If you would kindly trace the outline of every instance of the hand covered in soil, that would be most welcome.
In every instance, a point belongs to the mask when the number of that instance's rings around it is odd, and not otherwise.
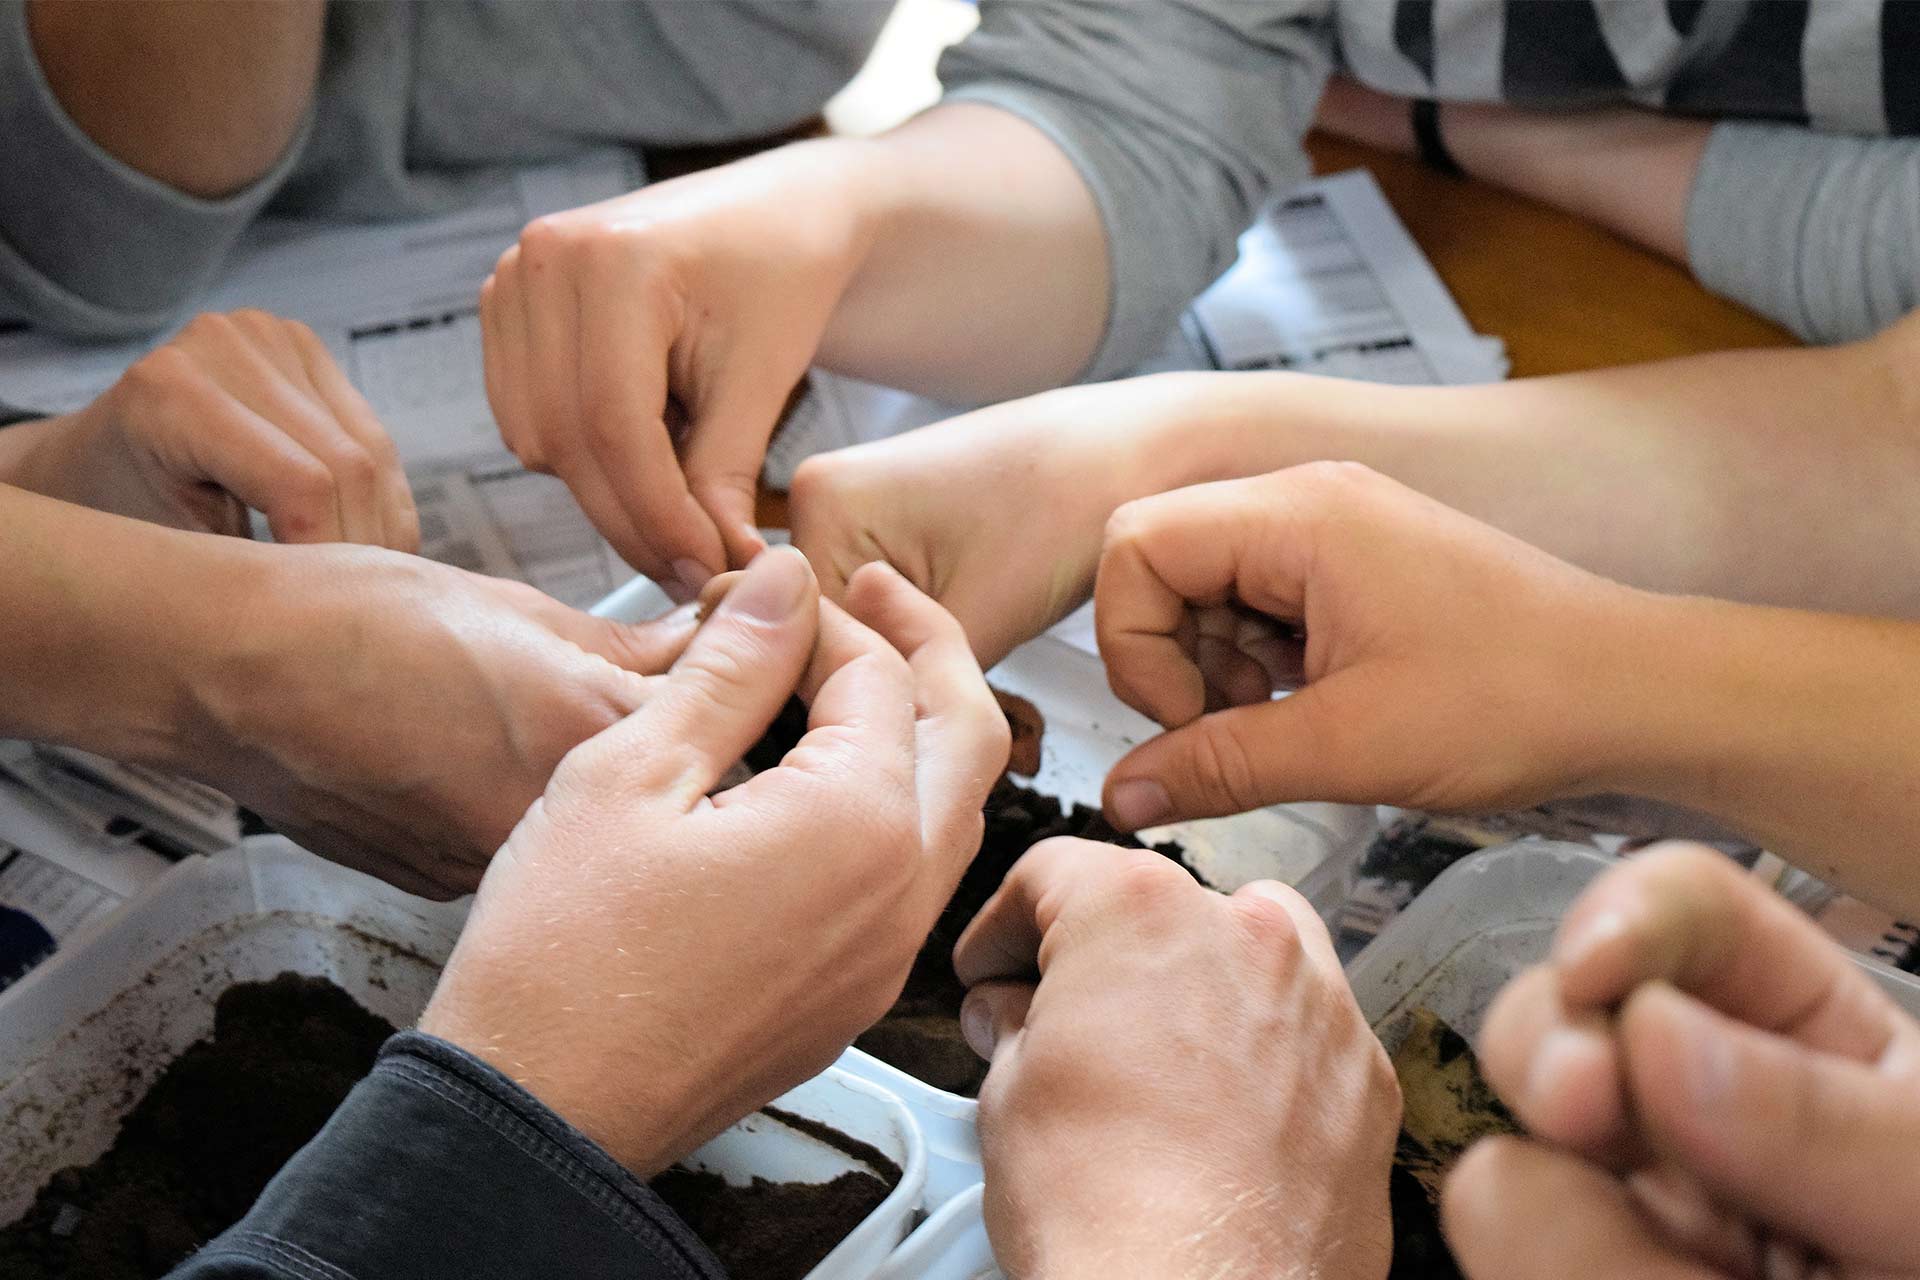
[[[1007,729],[953,620],[886,568],[867,569],[849,586],[847,611],[822,603],[803,556],[777,548],[756,559],[637,713],[570,753],[489,870],[470,920],[421,1026],[494,1062],[642,1176],[662,1169],[734,1121],[819,1072],[891,1006],[924,939],[981,840],[983,802],[1007,755]],[[765,731],[796,687],[810,704],[809,731],[779,765],[717,795],[711,790]]]
[[[1128,504],[1109,523],[1095,591],[1099,645],[1116,695],[1169,730],[1116,763],[1105,784],[1105,812],[1123,830],[1301,800],[1390,803],[1435,811],[1519,807],[1580,789],[1597,756],[1591,723],[1565,714],[1581,689],[1604,688],[1620,663],[1614,629],[1641,596],[1557,560],[1355,464],[1317,463],[1250,479],[1196,486]],[[1299,691],[1275,701],[1273,692],[1297,685]]]
[[[1890,1277],[1920,1275],[1920,1217],[1914,1213],[1914,1151],[1920,1148],[1920,1029],[1809,920],[1710,849],[1677,847],[1647,853],[1608,873],[1581,897],[1560,930],[1549,962],[1514,979],[1489,1015],[1480,1050],[1489,1079],[1534,1137],[1488,1142],[1465,1157],[1445,1189],[1446,1235],[1474,1280],[1518,1280],[1588,1274],[1605,1258],[1608,1274],[1628,1278]]]
[[[989,667],[1083,603],[1092,588],[1105,523],[1118,505],[1164,486],[1152,477],[1167,467],[1150,443],[1188,415],[1194,380],[1173,375],[1058,390],[978,411],[892,438],[815,456],[800,466],[790,491],[794,541],[813,562],[827,596],[837,599],[854,569],[873,560],[888,562],[959,618],[983,666]]]
[[[256,810],[301,844],[414,892],[442,898],[474,890],[490,860],[569,750],[625,717],[645,700],[648,677],[666,669],[693,633],[691,609],[632,627],[579,613],[528,587],[377,549],[331,546],[249,548],[258,567],[238,592],[227,638],[193,660],[185,743],[172,767],[187,770]]]
[[[173,338],[131,366],[107,392],[77,412],[0,431],[0,477],[18,486],[78,504],[183,529],[246,535],[249,507],[262,512],[278,542],[355,542],[412,552],[419,548],[419,521],[396,449],[364,398],[354,389],[320,340],[306,326],[254,310],[198,316]]]
[[[1211,892],[1162,856],[1069,838],[1039,844],[1018,863],[955,948],[956,972],[971,987],[962,1015],[969,1039],[993,1064],[979,1099],[988,1229],[1001,1265],[1011,1278],[1128,1275],[1314,1275],[1336,1280],[1383,1277],[1392,1254],[1387,1183],[1400,1117],[1399,1093],[1388,1059],[1359,1012],[1322,922],[1298,894],[1272,882],[1255,882],[1230,897]]]
[[[859,261],[864,232],[855,224],[853,192],[839,165],[843,143],[797,145],[533,222],[501,259],[480,295],[487,389],[504,441],[526,467],[562,477],[595,525],[628,562],[686,600],[712,575],[744,564],[764,545],[753,520],[756,489],[766,444]]]

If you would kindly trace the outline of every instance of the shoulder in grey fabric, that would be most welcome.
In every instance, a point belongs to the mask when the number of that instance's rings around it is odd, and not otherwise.
[[[242,229],[264,209],[320,216],[382,218],[444,210],[498,177],[500,166],[561,156],[587,145],[686,146],[769,135],[808,119],[858,70],[891,7],[891,0],[744,0],[728,3],[466,0],[429,4],[332,2],[317,105],[303,133],[270,175],[222,201],[190,198],[112,159],[74,126],[51,93],[34,59],[25,24],[25,0],[0,0],[0,193],[0,310],[64,332],[102,336],[138,334],[164,326],[219,266]]]

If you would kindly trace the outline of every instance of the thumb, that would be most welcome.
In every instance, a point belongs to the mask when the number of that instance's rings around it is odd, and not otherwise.
[[[639,711],[593,740],[594,749],[622,757],[621,775],[684,811],[698,803],[763,734],[794,691],[813,652],[819,627],[818,587],[803,556],[789,548],[773,548],[757,558],[690,643],[657,692]]]
[[[1103,792],[1103,808],[1109,821],[1124,833],[1177,820],[1227,815],[1291,800],[1348,800],[1352,782],[1340,776],[1341,751],[1329,740],[1329,727],[1339,722],[1331,713],[1329,690],[1338,689],[1338,676],[1279,700],[1210,713],[1146,742],[1124,756],[1110,771]]]
[[[997,1047],[1007,1043],[1022,1029],[1036,989],[1033,984],[1011,980],[996,980],[979,984],[969,990],[961,1009],[961,1027],[968,1044],[982,1059],[993,1062]]]
[[[1920,1247],[1920,1219],[1913,1213],[1912,1153],[1920,1147],[1920,1100],[1911,1081],[1862,1063],[1814,1050],[1731,1019],[1661,981],[1640,987],[1621,1013],[1620,1032],[1635,1109],[1648,1137],[1668,1158],[1690,1170],[1717,1200],[1833,1256],[1870,1267],[1908,1264]]]

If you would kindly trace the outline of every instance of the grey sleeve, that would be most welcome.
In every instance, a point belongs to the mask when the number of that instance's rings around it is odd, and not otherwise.
[[[0,0],[0,179],[0,311],[51,329],[83,336],[129,336],[164,327],[218,267],[235,240],[289,173],[302,145],[298,139],[272,173],[238,194],[213,201],[188,196],[122,163],[99,147],[71,121],[48,85],[31,48],[24,0]]]
[[[1873,138],[1819,133],[1798,127],[1728,122],[1714,127],[1689,198],[1686,233],[1691,267],[1703,285],[1754,309],[1812,342],[1835,343],[1871,336],[1920,306],[1920,138]]]
[[[1236,240],[1266,196],[1304,178],[1310,170],[1301,145],[1330,69],[1332,33],[1327,0],[1046,0],[982,0],[980,29],[944,55],[939,68],[949,101],[982,102],[1016,113],[1048,134],[1076,165],[1097,202],[1107,233],[1112,289],[1106,333],[1082,380],[1118,376],[1153,352],[1187,303],[1234,261]]]

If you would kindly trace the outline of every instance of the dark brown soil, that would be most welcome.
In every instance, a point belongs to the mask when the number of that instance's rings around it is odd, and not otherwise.
[[[650,1186],[710,1248],[733,1280],[800,1280],[885,1199],[891,1188],[873,1175],[850,1171],[824,1184],[772,1183],[756,1177],[749,1186],[732,1186],[715,1173],[675,1168],[658,1175]]]
[[[800,1280],[882,1203],[902,1177],[900,1168],[880,1151],[816,1121],[768,1106],[764,1112],[782,1123],[844,1152],[873,1172],[849,1171],[823,1184],[773,1183],[756,1177],[749,1186],[731,1186],[717,1174],[676,1167],[656,1177],[650,1186],[714,1252],[733,1280]]]
[[[160,1275],[243,1216],[274,1173],[315,1134],[373,1062],[378,1048],[394,1029],[329,982],[288,973],[265,983],[236,984],[218,1000],[214,1035],[192,1046],[167,1068],[125,1120],[114,1146],[95,1163],[56,1173],[22,1220],[0,1232],[0,1275],[15,1280],[78,1276],[93,1280],[139,1280]]]
[[[885,1018],[856,1041],[858,1047],[936,1087],[965,1096],[976,1096],[987,1068],[964,1042],[958,1014],[966,991],[952,971],[952,950],[962,931],[1000,885],[1009,869],[1033,844],[1055,836],[1075,836],[1136,849],[1141,843],[1114,830],[1095,809],[1069,806],[1004,778],[993,790],[985,807],[986,823],[981,848],[916,959],[902,994]],[[1177,844],[1165,844],[1158,851],[1178,861],[1182,852]]]
[[[286,973],[268,982],[233,985],[218,999],[214,1036],[192,1046],[164,1071],[126,1119],[112,1148],[95,1163],[57,1173],[19,1222],[0,1231],[0,1276],[8,1280],[153,1280],[238,1220],[287,1160],[313,1137],[371,1065],[393,1028],[327,980]],[[900,1179],[900,1170],[880,1152],[814,1121],[768,1109],[780,1121],[838,1147],[879,1174],[850,1173],[822,1186],[755,1181],[751,1187],[730,1188],[715,1176],[671,1169],[652,1184],[741,1280],[803,1276],[880,1203]]]

